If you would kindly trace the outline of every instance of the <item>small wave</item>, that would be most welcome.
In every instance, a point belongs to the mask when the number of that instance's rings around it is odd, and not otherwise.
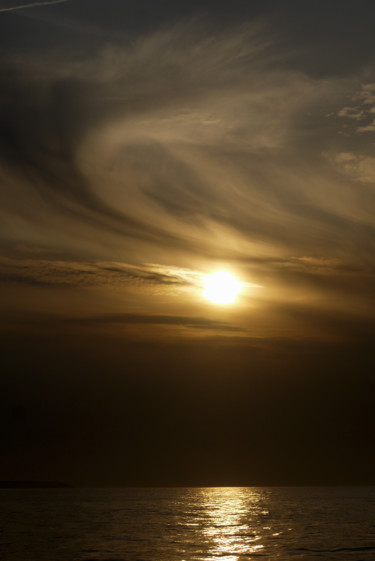
[[[246,559],[244,558],[250,559],[256,557],[264,557],[268,554],[261,552],[247,552],[249,553],[243,552],[232,552],[228,551],[230,552],[219,552],[221,553],[210,552],[210,557],[213,558],[219,558],[217,559],[223,558],[227,559],[229,557],[237,557],[237,559],[241,559],[239,558]],[[87,561],[89,560],[84,560]],[[100,560],[103,561],[105,560]]]
[[[329,549],[306,548],[295,548],[295,551],[301,551],[315,553],[330,553],[349,552],[353,552],[370,551],[375,550],[375,546],[361,546],[357,547],[344,547]]]
[[[117,558],[108,557],[104,557],[100,555],[104,553],[99,550],[91,549],[87,549],[85,550],[81,550],[81,553],[99,554],[99,557],[95,556],[96,557],[84,557],[83,556],[82,561],[129,561],[129,560],[116,557]],[[144,561],[140,559],[138,560],[133,560],[136,561]]]

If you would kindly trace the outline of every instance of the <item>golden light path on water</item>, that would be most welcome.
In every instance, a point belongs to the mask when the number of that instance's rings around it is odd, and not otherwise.
[[[0,544],[4,561],[51,561],[51,551],[55,552],[52,561],[102,561],[106,560],[179,561],[239,561],[258,558],[283,561],[297,560],[314,561],[318,558],[327,561],[374,561],[375,487],[328,487],[180,488],[129,488],[52,490],[36,494],[1,492],[2,508],[5,514]],[[18,539],[28,529],[24,542]]]
[[[260,497],[256,490],[252,491],[239,488],[207,488],[202,491],[202,505],[205,511],[206,523],[201,530],[210,543],[209,555],[205,560],[210,561],[219,558],[223,561],[238,561],[241,556],[258,553],[258,555],[265,546],[258,542],[263,538],[255,532],[255,528],[250,525],[252,518],[257,519],[263,507],[260,503]],[[262,511],[263,515],[268,513]]]

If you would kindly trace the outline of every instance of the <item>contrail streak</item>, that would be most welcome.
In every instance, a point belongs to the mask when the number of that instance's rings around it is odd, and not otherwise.
[[[6,12],[18,10],[41,6],[45,6],[62,3],[72,1],[70,0],[48,0],[50,1],[42,2],[35,2],[27,4],[23,4],[15,6],[11,6],[3,8],[0,8],[0,12]]]

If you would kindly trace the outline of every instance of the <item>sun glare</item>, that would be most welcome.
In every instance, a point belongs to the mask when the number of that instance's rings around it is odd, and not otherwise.
[[[233,303],[241,290],[241,283],[231,274],[225,271],[218,271],[205,277],[204,284],[203,296],[213,303],[221,305],[227,305]]]

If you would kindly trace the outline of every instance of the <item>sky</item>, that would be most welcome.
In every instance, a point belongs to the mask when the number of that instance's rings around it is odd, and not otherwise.
[[[72,0],[36,1],[0,0],[0,249],[1,453],[0,479],[60,480],[76,485],[254,485],[375,484],[374,416],[375,274],[375,70],[374,4],[369,1],[252,1]],[[219,306],[203,297],[205,278],[216,271],[227,271],[240,281],[242,290],[233,304]]]

